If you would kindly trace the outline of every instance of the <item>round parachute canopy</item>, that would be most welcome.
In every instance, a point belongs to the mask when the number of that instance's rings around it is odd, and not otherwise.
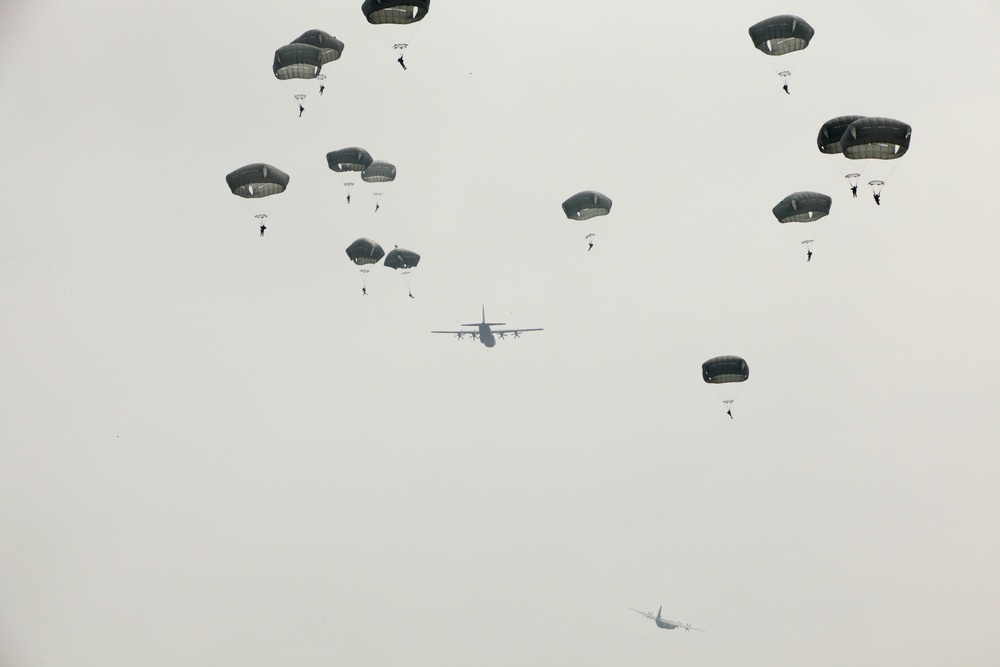
[[[821,126],[817,139],[817,145],[820,151],[825,154],[835,154],[842,153],[843,149],[841,143],[841,139],[848,127],[855,121],[863,118],[863,116],[857,115],[851,115],[847,116],[840,116],[829,120]]]
[[[392,24],[400,25],[413,23],[422,20],[429,11],[430,0],[365,0],[362,5],[362,11],[369,23],[377,25]]]
[[[817,220],[829,214],[832,203],[832,198],[824,194],[810,191],[800,191],[787,196],[772,209],[774,215],[780,223],[801,222],[809,222]]]
[[[736,382],[743,382],[749,378],[749,368],[745,360],[736,356],[721,356],[710,359],[702,364],[703,378],[706,383],[718,384]]]
[[[244,198],[260,198],[284,192],[289,182],[289,176],[282,171],[270,165],[262,163],[255,163],[238,168],[226,176],[227,183],[234,194]]]
[[[373,240],[366,238],[359,238],[346,248],[346,253],[352,262],[360,266],[377,263],[385,254],[381,246]]]
[[[778,56],[805,49],[814,35],[814,29],[805,21],[799,17],[792,15],[779,15],[764,20],[750,27],[749,34],[756,48],[767,55]]]
[[[376,160],[371,162],[361,173],[362,180],[369,183],[381,183],[394,181],[396,174],[396,167],[390,163]]]
[[[607,215],[611,209],[612,199],[596,191],[583,191],[572,196],[561,204],[566,217],[572,220],[585,220],[593,217]]]
[[[318,47],[308,44],[298,44],[294,43],[283,46],[276,50],[272,67],[275,77],[280,80],[299,79],[314,79],[320,72],[323,61],[323,51]]]
[[[363,171],[373,163],[373,159],[369,152],[362,148],[354,147],[350,147],[329,152],[326,156],[329,168],[336,172],[350,172]]]
[[[388,253],[385,258],[384,265],[395,270],[404,269],[409,269],[417,266],[420,260],[420,255],[415,252],[408,250],[399,248],[395,248]]]
[[[344,50],[344,46],[343,42],[323,31],[314,29],[306,32],[290,44],[298,44],[309,45],[320,49],[321,53],[321,65],[331,62],[340,58]]]
[[[899,158],[907,152],[912,132],[910,125],[894,119],[879,117],[863,117],[851,123],[840,139],[844,155],[850,159],[872,159],[887,160]]]

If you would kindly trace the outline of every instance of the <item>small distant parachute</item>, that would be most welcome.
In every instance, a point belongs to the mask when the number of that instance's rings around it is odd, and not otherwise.
[[[375,212],[377,212],[380,206],[380,201],[384,191],[385,184],[394,181],[396,177],[396,166],[388,162],[377,160],[373,160],[365,169],[361,171],[361,180],[371,185],[371,189],[376,202]]]
[[[817,221],[830,213],[832,198],[824,194],[808,191],[800,191],[787,196],[771,210],[780,223],[800,222],[798,223]]]
[[[612,206],[612,199],[594,190],[586,190],[578,193],[570,197],[562,203],[563,212],[568,219],[575,221],[586,221],[596,217],[608,215]],[[596,232],[596,225],[592,223],[580,226],[589,244],[588,250],[593,247],[593,242]]]
[[[284,192],[290,180],[288,174],[268,164],[262,163],[254,163],[238,168],[226,176],[226,180],[233,194],[245,198],[260,198]]]
[[[712,385],[724,385],[719,387],[713,386],[715,392],[727,407],[727,413],[732,418],[731,407],[741,386],[739,383],[745,382],[749,376],[749,368],[747,363],[743,358],[736,356],[719,356],[705,361],[702,365],[703,381]]]
[[[320,49],[321,53],[320,64],[324,65],[334,61],[340,58],[344,49],[344,43],[340,40],[321,30],[314,29],[306,32],[291,43],[309,45]]]
[[[261,202],[256,201],[285,191],[290,180],[288,174],[268,164],[262,163],[247,164],[226,175],[226,182],[233,194],[247,200],[254,200],[255,216],[262,228],[268,215],[269,201]]]
[[[350,260],[355,264],[359,266],[363,277],[363,294],[367,294],[367,278],[370,271],[369,265],[377,263],[382,259],[385,254],[381,246],[376,242],[367,238],[359,238],[346,248],[346,252]]]
[[[387,254],[384,261],[384,265],[395,270],[399,271],[407,287],[409,296],[413,298],[410,275],[410,270],[417,266],[421,260],[420,255],[415,252],[409,250],[396,247]]]
[[[350,197],[354,182],[352,174],[363,171],[372,164],[373,158],[367,150],[357,147],[350,147],[332,151],[327,153],[326,157],[329,168],[335,172],[348,174],[343,183],[347,192],[347,200],[350,204]]]
[[[346,253],[351,261],[357,265],[362,266],[377,263],[384,257],[385,253],[381,246],[376,242],[367,238],[359,238],[346,248]]]
[[[706,383],[719,384],[747,381],[749,375],[749,368],[747,363],[743,358],[736,356],[720,356],[709,359],[702,364],[703,378]]]
[[[402,67],[406,69],[403,59],[407,47],[419,22],[424,19],[429,11],[430,0],[365,0],[362,4],[362,11],[369,23],[380,27],[383,37],[388,40],[399,55],[397,60]]]
[[[415,252],[406,249],[394,248],[385,257],[384,265],[395,270],[404,270],[416,267],[419,263],[420,259],[420,255]]]
[[[778,15],[763,20],[751,26],[748,31],[755,47],[763,53],[769,56],[781,56],[804,50],[809,44],[815,33],[814,29],[802,18],[792,15]],[[788,80],[791,74],[792,66],[788,65],[778,73],[783,82],[783,89],[788,93]]]
[[[906,154],[909,148],[912,131],[910,125],[894,119],[882,117],[862,117],[852,122],[843,133],[840,141],[844,156],[851,160],[863,160],[865,165],[857,176],[865,173],[869,166],[875,167],[867,175],[875,177],[869,181],[876,203],[880,203],[881,191],[882,187],[895,169],[897,163],[892,163],[890,168],[882,166],[882,161],[896,160]]]
[[[825,194],[809,191],[800,191],[787,196],[774,206],[771,212],[780,223],[810,223],[820,220],[829,214],[832,204],[832,198]],[[811,259],[812,254],[808,247],[815,239],[817,230],[815,224],[804,228],[799,225],[794,225],[798,243],[807,246],[807,260]]]
[[[320,74],[323,62],[324,50],[311,44],[297,43],[291,43],[278,48],[275,52],[272,68],[275,77],[286,85],[290,89],[299,105],[301,117],[303,109],[303,103],[311,87]]]

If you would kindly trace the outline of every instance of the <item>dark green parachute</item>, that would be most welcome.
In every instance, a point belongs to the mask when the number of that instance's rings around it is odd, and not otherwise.
[[[422,20],[429,11],[430,0],[365,0],[362,5],[362,11],[369,23],[377,25],[393,24],[402,25],[413,23]]]
[[[749,368],[745,360],[737,356],[721,356],[707,360],[702,364],[703,378],[706,383],[718,384],[747,381],[749,375]]]
[[[824,217],[829,214],[832,203],[832,198],[824,194],[810,191],[800,191],[787,196],[772,209],[774,215],[780,223],[797,222],[801,223],[814,221]]]
[[[607,215],[610,211],[613,201],[608,197],[598,192],[589,190],[575,194],[562,203],[563,210],[567,218],[573,220],[586,220],[598,216]]]
[[[396,168],[393,164],[383,161],[374,160],[362,172],[361,177],[363,181],[370,183],[381,183],[394,181],[396,174]]]
[[[848,127],[854,122],[864,117],[857,114],[832,118],[822,125],[817,137],[817,146],[821,153],[828,154],[836,154],[843,153],[843,149],[841,143],[841,139]]]
[[[356,147],[349,147],[329,152],[325,155],[330,169],[337,173],[363,171],[373,164],[373,159],[369,152],[362,148]]]
[[[360,266],[377,263],[385,254],[381,246],[373,240],[366,238],[359,238],[346,248],[346,253],[352,262]]]
[[[298,44],[294,43],[280,47],[275,51],[272,69],[276,78],[280,80],[301,79],[315,79],[320,72],[323,62],[323,50],[310,44]]]
[[[323,31],[314,29],[306,32],[291,43],[309,45],[320,49],[321,53],[321,65],[329,63],[340,58],[344,49],[344,43],[336,38]]]
[[[282,171],[270,165],[263,163],[255,163],[238,168],[226,176],[226,180],[233,194],[246,198],[260,198],[284,192],[289,182],[289,176]]]
[[[417,266],[420,260],[420,255],[415,252],[397,247],[390,251],[386,256],[384,261],[384,265],[395,270],[405,270],[413,268]]]
[[[894,119],[881,117],[862,117],[852,122],[847,128],[840,141],[844,156],[850,159],[867,159],[888,160],[897,159],[908,151],[912,130],[910,125]]]
[[[767,55],[772,56],[778,56],[805,49],[814,35],[814,29],[805,21],[799,17],[792,15],[779,15],[760,21],[749,28],[749,34],[756,48]]]

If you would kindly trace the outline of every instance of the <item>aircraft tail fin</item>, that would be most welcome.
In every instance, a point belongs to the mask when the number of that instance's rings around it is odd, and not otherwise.
[[[661,605],[658,610],[656,617],[657,620],[661,620],[662,606],[663,605]]]
[[[482,315],[482,323],[469,323],[461,324],[461,326],[479,326],[483,324],[490,326],[505,326],[507,323],[497,322],[487,322],[485,316],[485,307],[483,304]]]

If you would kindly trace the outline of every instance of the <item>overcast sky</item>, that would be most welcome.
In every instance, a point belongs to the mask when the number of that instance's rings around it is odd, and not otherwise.
[[[0,664],[7,666],[537,665],[992,666],[1000,663],[1000,429],[997,424],[997,182],[1000,6],[995,2],[646,2],[436,0],[412,37],[403,72],[387,36],[363,19],[360,0],[240,3],[14,0],[0,4],[0,168],[3,242],[0,246]],[[892,117],[914,127],[910,151],[894,164],[877,207],[864,180],[854,200],[843,177],[854,165],[815,148],[821,123],[848,114]],[[304,115],[270,69],[274,50],[315,27],[345,42],[343,58],[325,67],[327,92],[308,96]],[[359,182],[350,205],[325,153],[357,145],[399,169],[375,214],[372,194]],[[228,191],[224,175],[253,161],[270,163],[291,175],[287,192],[270,198],[268,232],[260,238],[252,208]],[[817,227],[812,261],[770,208],[799,189],[832,195],[832,212]],[[803,53],[771,59],[754,49],[746,28],[783,12],[800,15],[817,31]],[[343,250],[361,235],[422,254],[409,283],[381,265],[363,279]],[[614,199],[592,251],[559,207],[564,198],[591,188]],[[699,369],[710,356],[744,356],[751,370],[729,417]],[[428,332],[478,320],[484,304],[488,320],[545,330],[485,347]],[[630,610],[662,612],[708,632],[665,631]],[[793,68],[787,96],[776,71]]]

